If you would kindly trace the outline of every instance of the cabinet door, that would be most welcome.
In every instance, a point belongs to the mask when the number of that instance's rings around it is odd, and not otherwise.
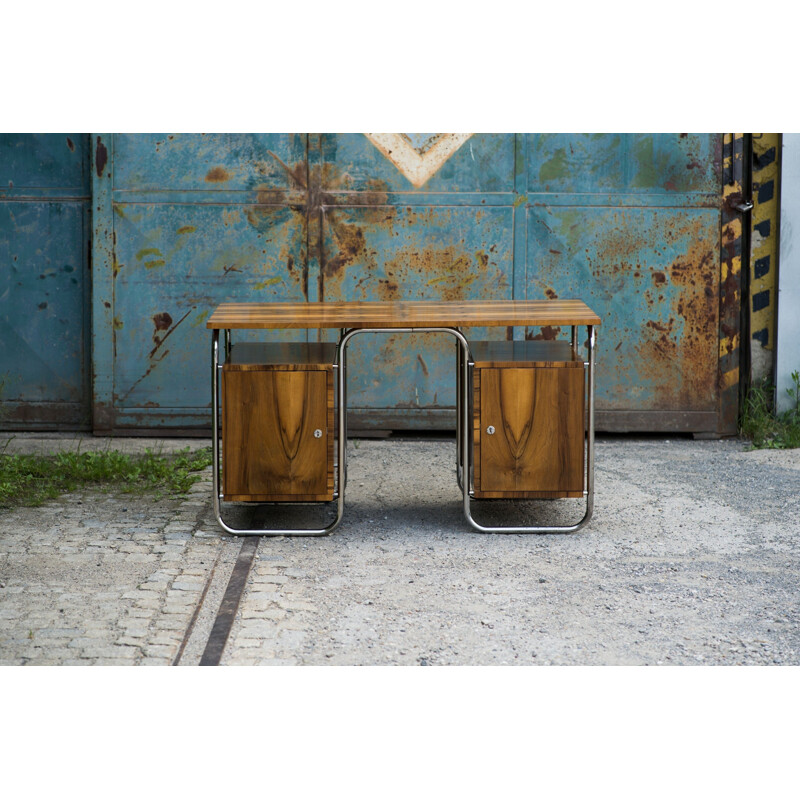
[[[225,372],[223,379],[223,478],[225,498],[231,500],[329,500],[329,448],[328,411],[330,392],[329,370],[248,370]]]
[[[504,368],[480,370],[480,492],[539,492],[556,494],[583,492],[584,420],[584,369],[562,368]]]

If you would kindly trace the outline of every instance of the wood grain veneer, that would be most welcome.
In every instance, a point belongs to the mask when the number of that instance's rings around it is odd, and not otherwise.
[[[231,347],[231,361],[223,365],[222,390],[223,499],[230,501],[324,501],[333,499],[334,489],[333,461],[334,395],[332,357],[336,348],[332,345],[270,343],[266,344],[240,343]],[[322,437],[314,438],[314,429],[322,430]]]
[[[529,301],[457,301],[330,302],[322,303],[224,303],[219,305],[207,322],[208,329],[326,328],[454,327],[467,326],[551,326],[600,325],[601,319],[581,301],[556,299]]]
[[[473,403],[474,485],[476,498],[558,498],[583,496],[585,375],[583,369],[561,368],[572,362],[564,362],[560,367],[535,367],[517,363],[512,367],[475,369],[473,373]],[[489,426],[494,426],[495,434],[486,433]]]

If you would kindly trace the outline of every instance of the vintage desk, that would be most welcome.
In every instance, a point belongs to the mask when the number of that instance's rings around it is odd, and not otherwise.
[[[463,494],[463,511],[472,528],[485,532],[540,533],[579,531],[592,517],[594,488],[594,384],[596,329],[601,319],[580,300],[533,301],[274,303],[223,303],[206,322],[212,333],[213,496],[216,519],[226,532],[248,535],[328,535],[340,524],[344,512],[347,431],[346,348],[353,337],[366,332],[446,332],[456,339],[457,454],[456,475]],[[513,526],[485,527],[472,517],[471,499],[568,498],[586,498],[585,515],[574,525],[558,527]],[[324,528],[244,530],[231,527],[222,519],[222,501],[269,503],[336,502],[336,518]],[[467,341],[461,327],[559,326],[571,328],[571,341]],[[233,329],[293,329],[338,329],[338,343],[232,343]],[[586,326],[588,358],[581,356],[576,329]],[[222,408],[222,447],[219,440],[220,403]]]

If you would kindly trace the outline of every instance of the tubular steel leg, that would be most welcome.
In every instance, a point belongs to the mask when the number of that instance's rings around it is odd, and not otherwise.
[[[457,340],[455,344],[456,348],[456,454],[456,472],[459,488],[463,490],[463,470],[462,419],[462,371],[463,349],[461,343]]]
[[[464,494],[464,512],[467,519],[477,531],[491,533],[573,533],[584,527],[592,517],[594,494],[594,423],[595,419],[594,382],[596,338],[594,326],[587,326],[589,359],[588,364],[588,392],[589,406],[586,449],[586,512],[576,525],[543,527],[537,526],[524,526],[487,527],[475,522],[470,511],[470,494],[465,485]],[[465,456],[465,475],[468,475],[468,455],[467,440],[464,436]],[[466,409],[468,403],[468,394],[465,390],[461,402]],[[467,416],[465,412],[464,421],[466,430]],[[468,375],[465,370],[464,377]]]
[[[240,529],[231,527],[222,519],[221,512],[219,432],[219,399],[221,366],[219,362],[219,330],[213,329],[212,334],[212,438],[213,475],[212,484],[214,514],[219,525],[228,533],[236,535],[269,536],[326,536],[333,532],[343,518],[344,485],[341,453],[343,449],[341,440],[343,430],[341,422],[343,415],[343,405],[340,393],[339,412],[340,427],[339,432],[339,447],[340,457],[337,474],[338,485],[337,512],[335,520],[325,528],[307,529]],[[344,363],[339,368],[339,386],[341,391]],[[226,349],[230,339],[227,330],[225,336]]]

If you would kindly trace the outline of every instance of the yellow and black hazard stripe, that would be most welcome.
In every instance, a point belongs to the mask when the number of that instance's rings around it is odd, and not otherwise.
[[[740,363],[740,324],[742,245],[742,213],[735,207],[743,201],[743,167],[744,133],[723,134],[722,162],[723,194],[722,201],[721,226],[720,326],[719,337],[719,434],[734,433],[738,430]]]
[[[753,380],[767,377],[771,371],[771,356],[765,359],[756,357],[758,347],[773,351],[775,333],[776,283],[776,264],[778,249],[778,184],[780,164],[781,135],[776,133],[753,133],[752,138],[752,201],[754,205],[751,215],[750,284],[749,324],[751,340],[750,344],[753,355],[751,368]]]

